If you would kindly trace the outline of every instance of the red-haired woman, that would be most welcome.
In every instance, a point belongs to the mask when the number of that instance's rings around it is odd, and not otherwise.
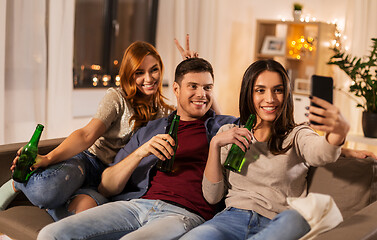
[[[24,193],[33,204],[41,208],[46,208],[55,221],[65,217],[104,203],[106,199],[97,192],[97,188],[100,181],[102,172],[113,160],[118,150],[126,144],[134,132],[151,120],[163,117],[171,111],[172,107],[165,103],[162,93],[163,65],[160,55],[154,47],[149,43],[138,41],[130,45],[125,51],[119,72],[121,88],[109,88],[99,105],[97,112],[88,124],[72,133],[57,147],[46,155],[38,155],[36,161],[32,168],[37,169],[27,183],[19,183],[12,180],[7,182],[8,188],[13,188]],[[185,50],[176,42],[183,57],[192,57],[198,54],[188,49]],[[12,171],[18,158],[17,155],[11,168]],[[8,203],[2,203],[4,209]],[[12,199],[13,192],[8,199]]]

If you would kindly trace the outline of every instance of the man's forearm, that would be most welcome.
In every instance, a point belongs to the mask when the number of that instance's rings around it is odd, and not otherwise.
[[[128,181],[130,177],[139,164],[143,157],[139,156],[136,149],[135,151],[121,161],[115,165],[108,168],[102,173],[102,177],[101,182],[98,188],[99,192],[106,197],[114,196],[122,192]]]

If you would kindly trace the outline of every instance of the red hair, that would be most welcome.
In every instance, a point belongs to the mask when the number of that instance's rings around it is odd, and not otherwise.
[[[161,58],[156,49],[150,44],[146,42],[137,41],[131,44],[126,50],[124,54],[119,73],[120,79],[121,87],[126,94],[126,98],[130,103],[134,110],[134,114],[129,121],[135,120],[134,130],[135,130],[142,126],[146,125],[148,121],[156,119],[157,115],[159,109],[171,110],[172,108],[164,102],[165,97],[162,94],[163,65]],[[147,55],[153,56],[158,62],[161,71],[158,88],[156,92],[152,97],[152,104],[137,87],[134,74],[141,64]]]

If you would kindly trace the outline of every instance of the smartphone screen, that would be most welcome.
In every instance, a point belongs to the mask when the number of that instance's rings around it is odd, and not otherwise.
[[[332,77],[321,76],[317,75],[313,75],[311,78],[311,95],[322,99],[332,104],[333,102],[333,81]],[[317,125],[321,125],[317,123],[312,121],[311,124]],[[311,103],[311,105],[318,107],[320,107],[318,105]]]

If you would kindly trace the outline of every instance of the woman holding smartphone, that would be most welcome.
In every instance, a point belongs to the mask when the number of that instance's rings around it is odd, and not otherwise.
[[[251,131],[232,125],[224,125],[210,143],[209,155],[203,178],[203,193],[206,200],[212,204],[218,203],[225,197],[226,208],[212,219],[188,232],[181,239],[298,239],[309,231],[310,227],[304,218],[296,210],[289,210],[286,197],[305,197],[307,193],[306,176],[310,166],[319,166],[336,161],[341,153],[341,147],[344,142],[350,127],[337,108],[333,105],[323,100],[314,97],[311,101],[322,108],[310,106],[308,116],[309,120],[322,124],[313,126],[301,125],[296,125],[293,118],[293,104],[291,86],[285,69],[277,62],[273,60],[261,60],[252,64],[245,72],[242,83],[239,103],[240,117],[240,123],[244,125],[250,114],[256,115],[256,122]],[[246,152],[244,165],[240,173],[223,169],[223,165],[228,154],[231,144],[236,144]],[[319,136],[312,128],[326,132],[326,136]]]

